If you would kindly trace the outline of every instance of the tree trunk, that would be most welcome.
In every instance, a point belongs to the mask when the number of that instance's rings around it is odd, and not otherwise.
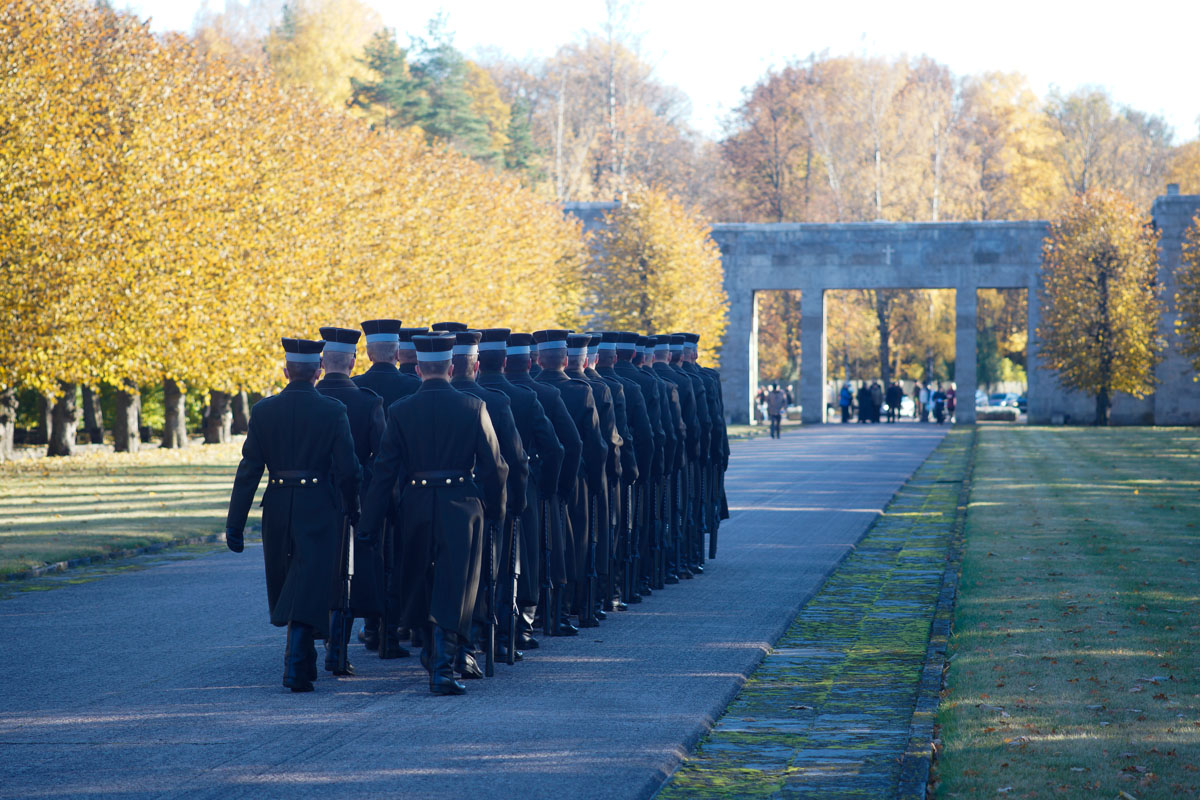
[[[14,453],[15,427],[18,409],[17,395],[15,389],[11,387],[0,392],[0,462],[10,459]]]
[[[181,384],[171,379],[164,379],[163,385],[164,399],[164,426],[161,448],[175,449],[187,447],[189,443],[186,427],[185,394],[186,388]]]
[[[1109,392],[1106,387],[1100,391],[1096,398],[1096,406],[1095,425],[1100,426],[1109,426]]]
[[[232,417],[231,434],[236,435],[244,434],[248,432],[249,415],[250,405],[247,392],[240,391],[232,396]]]
[[[83,413],[83,426],[89,437],[90,443],[95,444],[102,444],[104,437],[103,417],[100,394],[91,387],[85,385],[82,389]]]
[[[38,407],[37,424],[31,444],[46,445],[49,441],[49,435],[51,427],[51,422],[53,402],[50,398],[42,394],[38,394]]]
[[[114,447],[117,452],[125,452],[134,453],[139,450],[141,442],[139,426],[140,406],[140,393],[136,386],[126,383],[124,388],[115,394],[116,403],[114,425]]]
[[[76,383],[61,382],[60,387],[62,394],[55,403],[52,410],[50,432],[47,452],[47,456],[70,456],[74,454],[76,445],[76,434],[78,422],[78,409],[76,398],[78,387]]]
[[[210,401],[204,421],[204,444],[211,444],[224,443],[230,441],[233,415],[230,408],[231,402],[231,397],[229,393],[214,390],[210,392]]]

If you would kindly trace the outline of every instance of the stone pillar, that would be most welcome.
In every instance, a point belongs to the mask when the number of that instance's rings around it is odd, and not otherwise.
[[[1040,343],[1036,334],[1037,327],[1040,323],[1040,300],[1039,289],[1035,276],[1034,283],[1027,289],[1027,336],[1026,359],[1027,389],[1027,423],[1045,425],[1051,422],[1052,394],[1059,390],[1054,375],[1040,366]]]
[[[725,340],[722,345],[720,370],[722,379],[722,390],[729,421],[735,424],[747,424],[752,418],[749,414],[753,396],[750,385],[757,382],[757,325],[756,302],[752,290],[729,290],[730,308]]]
[[[974,285],[956,287],[956,341],[955,380],[958,398],[956,406],[956,421],[961,424],[972,424],[976,423],[975,406],[975,394],[977,386],[977,289]]]
[[[801,375],[799,397],[802,408],[801,418],[804,424],[818,424],[825,422],[825,408],[827,353],[825,329],[825,290],[818,287],[801,288]]]

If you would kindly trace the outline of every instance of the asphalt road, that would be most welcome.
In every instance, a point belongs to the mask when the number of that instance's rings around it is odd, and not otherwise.
[[[495,679],[470,682],[464,697],[433,697],[417,660],[381,661],[355,643],[350,653],[359,675],[336,680],[323,671],[314,694],[291,694],[280,685],[284,634],[267,621],[261,547],[249,546],[240,556],[225,551],[44,592],[20,593],[0,603],[0,797],[147,798],[401,797],[638,798],[651,796],[731,699],[763,654],[945,432],[939,425],[828,425],[735,444],[728,484],[732,518],[722,525],[719,556],[698,579],[671,586],[577,638],[549,640],[513,668],[499,663]]]

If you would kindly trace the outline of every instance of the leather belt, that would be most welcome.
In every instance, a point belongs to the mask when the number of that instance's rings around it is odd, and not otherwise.
[[[268,482],[271,486],[294,487],[306,487],[319,485],[319,480],[325,477],[324,473],[313,471],[291,470],[271,471]]]
[[[465,484],[467,480],[473,480],[474,476],[472,473],[456,470],[447,471],[431,471],[411,473],[408,477],[408,482],[410,486],[434,488]]]

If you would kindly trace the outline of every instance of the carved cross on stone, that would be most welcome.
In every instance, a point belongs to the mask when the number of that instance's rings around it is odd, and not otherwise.
[[[891,262],[891,257],[894,251],[894,249],[890,245],[886,245],[884,249],[885,259],[885,264],[890,266]]]

